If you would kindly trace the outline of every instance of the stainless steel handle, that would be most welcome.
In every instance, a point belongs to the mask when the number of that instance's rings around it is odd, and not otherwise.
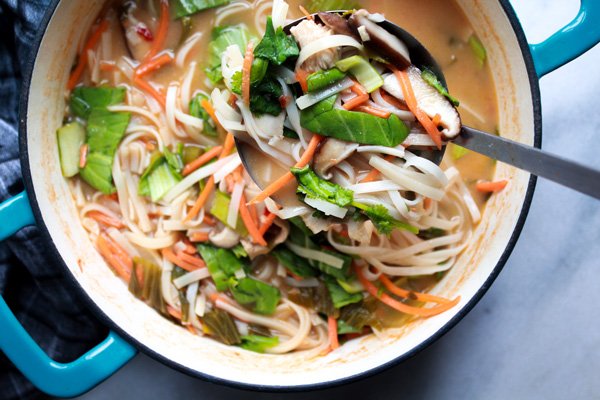
[[[525,145],[494,135],[465,126],[463,126],[461,134],[454,142],[459,145],[497,160],[527,171],[537,176],[542,177],[598,199],[600,199],[600,171],[588,167],[579,163],[551,154],[544,152],[536,148]]]

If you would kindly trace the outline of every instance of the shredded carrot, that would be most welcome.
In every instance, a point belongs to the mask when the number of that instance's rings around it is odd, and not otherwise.
[[[313,15],[309,13],[306,9],[306,8],[301,5],[298,6],[302,14],[309,20],[313,20]]]
[[[488,193],[493,192],[497,192],[502,190],[507,186],[508,182],[508,180],[499,180],[501,181],[489,182],[478,182],[475,186],[475,187],[478,191]]]
[[[206,267],[206,265],[204,261],[200,258],[189,254],[185,252],[178,252],[176,255],[179,259],[191,265],[193,265],[197,267],[198,268],[202,268]]]
[[[132,260],[123,249],[115,243],[103,232],[97,237],[97,244],[99,252],[108,263],[119,276],[129,282],[131,276],[131,272],[133,264]]]
[[[169,4],[168,0],[161,0],[161,11],[158,28],[156,33],[151,47],[144,59],[144,62],[146,62],[154,57],[157,53],[163,49],[166,39],[169,28],[170,13],[169,10]]]
[[[367,113],[373,115],[377,117],[386,119],[390,117],[391,113],[391,112],[380,108],[368,105],[362,105],[355,108],[357,109],[355,110]]]
[[[217,224],[217,220],[213,217],[205,213],[204,218],[202,222],[207,225],[211,226],[215,226]]]
[[[187,237],[184,237],[183,242],[184,243],[186,247],[183,251],[184,252],[191,255],[197,254],[197,252],[198,252],[196,248]]]
[[[247,206],[250,213],[252,220],[257,227],[259,227],[260,223],[257,212],[255,203]]]
[[[222,128],[218,119],[217,119],[215,111],[212,105],[207,99],[203,99],[200,103],[200,104],[210,116],[216,125],[217,126]]]
[[[119,199],[118,200],[118,195],[116,192],[109,195],[106,195],[106,198],[110,199],[114,201],[118,201]]]
[[[413,307],[394,299],[385,293],[380,293],[377,287],[371,282],[366,279],[359,267],[355,266],[355,272],[364,288],[374,297],[382,302],[398,311],[408,314],[417,316],[426,317],[437,315],[451,308],[459,302],[460,296],[455,299],[455,300],[430,308]]]
[[[375,169],[372,169],[359,183],[363,183],[375,181],[378,177],[379,178],[380,174],[379,170]],[[384,158],[386,161],[391,162],[394,158],[394,156],[390,155],[386,155]]]
[[[209,234],[205,232],[196,232],[192,234],[191,233],[190,240],[193,242],[207,242],[209,239]]]
[[[194,334],[192,335],[197,335],[196,329],[190,324],[187,324],[186,327],[190,333]]]
[[[275,220],[277,217],[277,215],[273,213],[270,213],[265,219],[262,224],[260,228],[259,233],[262,235],[264,235],[272,225]]]
[[[79,164],[79,168],[83,168],[85,167],[87,163],[88,145],[87,143],[80,146],[80,153]]]
[[[438,127],[441,121],[441,117],[439,113],[437,115],[436,113],[433,119],[432,120],[432,124],[433,122],[434,126]]]
[[[367,94],[363,94],[365,95],[359,95],[348,101],[348,102],[344,103],[343,108],[349,111],[352,110],[360,105],[361,105],[369,100],[369,95]]]
[[[215,187],[215,180],[213,175],[208,180],[205,187],[200,194],[194,205],[186,217],[185,216],[184,222],[187,222],[194,218],[200,211],[212,193]],[[232,134],[228,133],[226,137],[220,154],[218,159],[222,159],[230,153],[234,146],[234,139]]]
[[[185,165],[182,171],[183,177],[188,175],[210,161],[212,159],[220,154],[224,146],[216,146],[211,149],[200,156],[195,160]]]
[[[437,147],[437,148],[441,150],[442,144],[441,134],[437,127],[431,120],[427,114],[419,108],[411,83],[406,70],[399,70],[393,66],[389,65],[389,67],[395,75],[401,87],[404,94],[405,100],[409,109],[421,124],[429,135]]]
[[[149,83],[145,80],[141,78],[136,77],[133,81],[134,85],[138,86],[141,89],[145,91],[155,98],[160,105],[164,108],[166,107],[166,100],[165,96],[156,89]]]
[[[429,209],[432,203],[432,199],[428,197],[425,197],[423,201],[423,205],[425,209]]]
[[[89,211],[86,215],[91,218],[108,226],[110,226],[114,227],[118,229],[124,227],[124,224],[120,221],[101,212],[96,210],[91,210],[93,211]]]
[[[450,300],[440,297],[432,295],[425,293],[416,292],[403,289],[397,286],[385,275],[381,273],[379,279],[388,290],[392,293],[403,298],[416,300],[424,302],[433,302],[443,304],[451,302]]]
[[[175,254],[171,248],[163,248],[162,251],[162,255],[169,261],[185,270],[190,272],[201,268],[199,265],[191,264],[183,260]]]
[[[333,351],[339,347],[338,334],[337,324],[337,320],[331,316],[328,316],[328,333],[330,341],[330,346]]]
[[[361,96],[368,95],[368,93],[364,87],[359,83],[355,81],[354,80],[354,85],[350,88],[352,92],[354,92],[356,95]]]
[[[254,59],[254,54],[253,50],[254,46],[252,40],[247,45],[243,62],[242,73],[242,88],[241,86],[242,93],[242,97],[245,105],[248,106],[250,105],[250,89],[251,73],[252,63]]]
[[[166,308],[169,314],[175,318],[180,320],[182,319],[182,315],[181,311],[178,310],[169,305],[166,305]]]
[[[385,101],[389,104],[401,110],[405,110],[408,111],[408,109],[405,103],[404,103],[398,99],[390,95],[386,92],[384,90],[380,90],[380,94],[384,100]]]
[[[104,72],[110,72],[116,70],[116,68],[117,68],[115,63],[111,61],[106,61],[102,60],[104,61],[100,61],[100,70]]]
[[[142,77],[161,68],[163,66],[173,61],[172,55],[168,53],[164,53],[142,64],[136,69],[135,73],[137,77]]]
[[[294,179],[293,173],[288,172],[269,185],[258,195],[251,200],[248,204],[253,204],[264,201],[268,197],[277,192]],[[296,168],[301,168],[307,165],[312,159],[320,142],[322,141],[323,137],[317,134],[314,134],[305,151],[299,161],[295,165]]]
[[[309,74],[308,72],[300,68],[296,70],[296,77],[304,93],[308,92],[307,78]]]
[[[93,32],[84,46],[79,56],[78,62],[75,68],[72,72],[69,78],[67,85],[67,90],[72,90],[80,79],[87,65],[88,61],[88,51],[95,48],[102,36],[103,32],[107,30],[109,25],[107,20],[102,20],[97,29]]]
[[[266,241],[260,233],[256,223],[253,220],[247,205],[245,195],[242,194],[239,209],[240,215],[248,231],[254,242],[262,246],[266,247],[267,245]]]

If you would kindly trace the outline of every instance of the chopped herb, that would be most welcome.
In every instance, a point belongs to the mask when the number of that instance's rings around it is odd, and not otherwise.
[[[365,206],[362,210],[368,218],[372,221],[379,233],[389,235],[395,229],[403,229],[416,234],[420,231],[415,227],[405,222],[399,221],[392,217],[384,206],[380,204],[377,204],[372,206]],[[353,205],[357,205],[355,202]]]
[[[233,345],[240,344],[242,341],[238,330],[232,317],[225,311],[218,309],[214,309],[204,314],[202,321],[208,329],[210,334],[214,336],[215,338],[228,345]]]
[[[285,62],[288,58],[297,57],[299,54],[299,49],[294,38],[284,33],[282,27],[278,27],[275,31],[273,24],[272,19],[269,15],[267,18],[265,33],[261,41],[254,50],[254,55],[257,57],[263,58],[276,65],[280,65]]]
[[[231,249],[231,250],[238,259],[241,258],[247,258],[248,256],[248,254],[244,248],[241,244],[238,244]]]
[[[443,236],[447,233],[443,230],[438,228],[433,227],[428,229],[420,231],[418,236],[423,239],[427,240]]]
[[[209,9],[226,5],[230,3],[230,0],[175,0],[175,17],[178,18],[191,15],[201,11]]]
[[[483,67],[486,61],[487,57],[487,52],[484,46],[478,37],[473,33],[468,39],[468,43],[476,59],[481,67]]]
[[[441,94],[447,98],[455,107],[458,107],[460,103],[456,98],[450,95],[446,87],[440,82],[438,78],[433,72],[428,69],[424,69],[421,74],[424,81],[434,88]]]
[[[301,126],[310,131],[325,136],[356,143],[394,147],[403,142],[409,134],[409,127],[394,114],[387,118],[380,118],[364,112],[356,112],[339,109],[334,107],[338,95],[334,95],[322,101],[301,111]]]
[[[260,353],[264,353],[268,349],[274,347],[279,344],[279,338],[276,336],[269,337],[258,335],[245,335],[241,337],[242,341],[240,346],[244,349]]]
[[[319,177],[308,165],[302,168],[291,168],[291,171],[297,179],[299,185],[297,191],[309,197],[325,200],[341,207],[345,207],[349,205],[353,202],[353,192],[329,181]]]

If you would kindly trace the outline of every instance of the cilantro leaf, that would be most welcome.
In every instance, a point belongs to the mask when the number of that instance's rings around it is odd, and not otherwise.
[[[292,168],[291,171],[298,181],[299,185],[297,191],[307,196],[324,200],[337,205],[341,207],[345,207],[349,205],[353,202],[353,192],[334,183],[328,181],[318,176],[308,165],[302,168]]]
[[[383,234],[389,235],[395,229],[404,229],[415,234],[419,233],[419,229],[405,222],[399,221],[392,217],[387,209],[381,204],[370,206],[365,206],[363,209],[364,214],[372,221],[378,231]]]
[[[267,20],[265,35],[261,41],[256,47],[254,51],[254,55],[265,59],[276,65],[280,65],[285,62],[288,58],[299,56],[299,49],[294,38],[285,34],[281,26],[275,30],[273,25],[272,18],[269,16]]]

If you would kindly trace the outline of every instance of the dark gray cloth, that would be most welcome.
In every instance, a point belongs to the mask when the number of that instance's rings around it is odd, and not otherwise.
[[[37,229],[32,227],[22,230],[10,239],[0,243],[0,291],[8,304],[28,332],[49,356],[58,362],[67,362],[75,359],[99,342],[107,334],[106,329],[99,324],[74,291],[70,288],[61,271],[61,267],[50,259]],[[18,134],[17,129],[19,93],[21,85],[21,71],[23,71],[41,20],[50,0],[0,0],[0,202],[23,190],[18,154]],[[23,375],[19,373],[0,351],[0,399],[34,398],[44,396],[33,387]]]

